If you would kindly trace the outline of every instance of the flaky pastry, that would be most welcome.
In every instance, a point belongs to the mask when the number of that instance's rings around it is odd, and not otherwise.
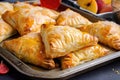
[[[90,33],[90,34],[95,36],[98,37],[99,41],[104,44],[109,46],[115,49],[120,50],[120,26],[117,24],[113,22],[107,21],[101,21],[94,23],[85,27],[86,26],[81,27],[80,30],[83,31]]]
[[[15,11],[9,11],[5,12],[2,16],[3,19],[17,30],[20,34],[20,35],[24,35],[31,32],[40,32],[41,30],[41,25],[44,24],[55,24],[56,23],[55,20],[49,17],[42,14],[41,13],[37,8],[36,10],[36,6],[35,8],[27,9],[22,9]]]
[[[33,8],[39,10],[41,13],[42,14],[50,17],[54,19],[56,19],[58,16],[59,14],[60,13],[54,10],[42,7],[38,6],[34,6],[28,3],[24,2],[18,2],[14,4],[13,5],[15,10],[25,9],[29,9]]]
[[[61,12],[58,18],[57,19],[57,24],[60,25],[67,25],[78,28],[83,25],[87,25],[92,23],[89,21],[89,20],[78,13],[73,11],[69,9],[66,10]]]
[[[96,46],[92,46],[84,48],[81,49],[70,53],[62,57],[61,57],[60,61],[61,59],[61,68],[64,69],[70,68],[84,63],[88,61],[90,61],[98,58],[106,55],[110,53],[110,50],[109,49],[99,45],[94,45]]]
[[[98,39],[96,37],[92,36],[87,33],[81,32],[81,31],[76,29],[72,27],[67,26],[63,26],[47,25],[43,25],[42,28],[41,32],[43,43],[44,41],[45,49],[47,57],[52,58],[54,58],[66,55],[67,54],[72,51],[77,50],[81,48],[93,45],[96,45],[98,41]]]
[[[3,47],[10,51],[20,59],[28,63],[34,64],[35,65],[40,66],[44,68],[49,69],[55,68],[55,64],[53,60],[48,58],[46,58],[46,56],[44,52],[44,45],[43,45],[41,37],[39,35],[41,34],[37,33],[30,33],[28,34],[23,36],[15,39],[9,40],[4,41],[3,43]]]

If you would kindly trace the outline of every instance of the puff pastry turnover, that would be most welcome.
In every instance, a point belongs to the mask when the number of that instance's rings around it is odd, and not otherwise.
[[[70,68],[78,65],[84,63],[88,61],[93,60],[106,55],[111,52],[110,51],[110,50],[104,47],[99,45],[94,45],[96,46],[92,46],[81,49],[70,53],[66,55],[65,56],[60,58],[61,62],[61,68],[64,69]]]
[[[54,19],[56,19],[58,17],[59,13],[58,11],[57,13],[57,11],[46,8],[38,6],[34,6],[28,3],[24,2],[18,2],[14,4],[13,5],[15,10],[23,9],[27,9],[25,8],[29,9],[33,8],[39,10],[42,14],[50,17]]]
[[[41,37],[39,35],[41,34],[37,33],[30,33],[28,34],[23,36],[15,39],[9,40],[3,42],[3,47],[15,54],[18,58],[24,61],[35,65],[40,66],[44,68],[49,69],[55,68],[55,64],[53,60],[51,59],[46,58],[46,56],[44,52],[44,46],[42,42]]]
[[[84,47],[88,46],[95,45],[97,44],[98,40],[97,38],[92,36],[87,33],[81,32],[81,31],[76,29],[72,27],[67,26],[63,26],[47,25],[43,25],[42,28],[41,32],[43,43],[44,41],[45,49],[47,57],[51,58],[55,58],[58,57],[63,56],[72,51],[77,50]]]
[[[105,21],[101,21],[94,23],[85,27],[84,26],[79,29],[82,31],[84,31],[90,33],[90,34],[95,36],[98,37],[99,41],[104,44],[109,46],[117,50],[120,50],[120,26],[117,24],[113,22]]]
[[[68,9],[64,11],[60,13],[60,14],[57,20],[57,24],[60,25],[67,25],[78,28],[80,27],[81,24],[81,26],[84,25],[91,24],[91,22],[89,20],[78,13],[73,11],[69,9]],[[79,26],[78,27],[78,25],[79,25]]]
[[[36,8],[26,9],[22,9],[15,11],[9,11],[5,12],[2,16],[3,19],[17,30],[20,34],[20,35],[24,35],[31,32],[40,32],[41,30],[41,25],[44,24],[55,24],[56,23],[55,20],[47,16],[42,14],[39,10],[37,6],[37,8],[35,7]]]

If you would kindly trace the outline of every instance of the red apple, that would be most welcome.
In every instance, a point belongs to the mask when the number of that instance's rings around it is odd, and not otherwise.
[[[110,1],[112,0],[96,0],[98,7],[98,13],[101,13],[108,12],[112,11],[112,7]],[[108,3],[109,1],[109,5]],[[106,2],[105,3],[105,1],[106,1]]]
[[[77,0],[77,2],[81,7],[94,13],[99,13],[108,12],[112,11],[111,0]]]
[[[58,7],[60,6],[61,0],[40,0],[41,6],[52,9],[57,10]]]
[[[105,5],[106,5],[103,0],[96,0],[98,8],[98,13],[102,10]]]
[[[99,13],[110,12],[112,11],[112,7],[111,4],[107,4],[109,5],[105,5],[99,12]]]
[[[0,63],[0,74],[6,74],[9,70],[9,69],[3,62],[2,60]]]

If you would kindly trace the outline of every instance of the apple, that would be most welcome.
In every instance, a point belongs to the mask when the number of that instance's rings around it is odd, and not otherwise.
[[[78,5],[81,7],[94,13],[97,13],[98,9],[98,6],[96,0],[77,0]]]
[[[108,12],[112,11],[111,0],[77,0],[78,5],[81,5],[79,6],[94,13],[99,13]]]
[[[60,5],[61,1],[62,0],[40,0],[40,5],[43,7],[49,8],[55,10],[57,10]],[[34,1],[35,0],[33,0],[33,1]]]
[[[111,0],[96,0],[98,7],[98,13],[101,13],[108,12],[112,11]]]
[[[108,12],[112,11],[111,0],[96,0],[98,7],[98,13],[101,13]]]
[[[107,4],[109,5],[105,5],[99,12],[100,13],[109,12],[113,10],[111,4]]]
[[[105,5],[106,4],[102,1],[104,0],[96,0],[98,8],[98,13],[102,10]]]

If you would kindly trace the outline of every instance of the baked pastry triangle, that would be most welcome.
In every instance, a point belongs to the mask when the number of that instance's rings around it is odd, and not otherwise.
[[[97,44],[98,40],[96,37],[92,36],[87,33],[82,32],[79,30],[72,27],[67,26],[63,26],[47,25],[43,25],[42,27],[41,34],[43,42],[44,42],[45,48],[46,53],[47,57],[51,58],[55,58],[59,57],[64,56],[70,52],[73,51],[83,48],[88,46],[95,45]]]
[[[90,34],[95,36],[98,37],[99,41],[104,44],[109,46],[117,50],[120,50],[120,26],[117,24],[113,22],[107,21],[101,21],[94,23],[85,27],[86,26],[81,27],[80,30],[83,31],[90,33]]]
[[[99,45],[94,45],[96,46],[91,46],[84,48],[81,49],[70,53],[60,58],[61,62],[61,68],[64,69],[70,68],[84,63],[88,61],[90,61],[96,59],[100,57],[102,57],[110,53],[110,50],[109,49]]]
[[[3,47],[10,51],[20,59],[28,63],[35,64],[33,65],[40,66],[47,69],[51,69],[55,68],[55,64],[53,60],[53,59],[46,58],[46,56],[44,50],[44,46],[42,42],[42,40],[39,33],[30,33],[21,37],[10,40],[7,40],[3,42]]]
[[[66,25],[71,26],[77,28],[78,28],[83,25],[87,25],[92,23],[89,21],[89,20],[78,13],[73,11],[69,9],[64,10],[66,11],[62,11],[57,19],[57,24],[60,25]]]
[[[38,6],[34,6],[28,3],[24,2],[18,2],[14,4],[13,5],[15,10],[25,9],[29,9],[33,8],[40,11],[41,13],[42,14],[50,17],[54,19],[56,19],[58,16],[59,14],[60,13],[54,10],[42,7]]]
[[[24,35],[31,32],[40,32],[41,30],[41,25],[44,24],[54,24],[57,22],[55,20],[49,17],[42,14],[38,9],[39,8],[34,7],[36,8],[26,9],[22,9],[15,11],[9,11],[5,12],[2,16],[3,19],[12,26],[18,31],[20,35]]]

